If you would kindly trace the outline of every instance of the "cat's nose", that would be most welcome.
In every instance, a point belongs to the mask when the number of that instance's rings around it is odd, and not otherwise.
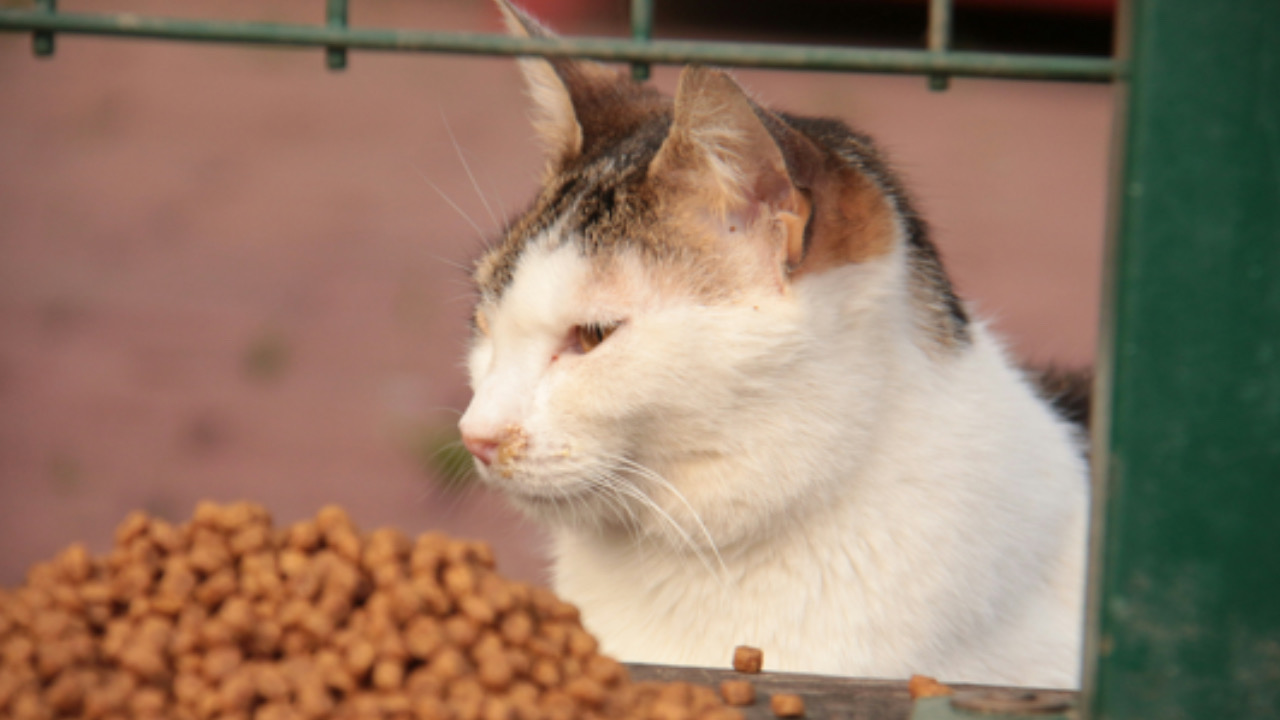
[[[499,440],[489,437],[475,436],[463,433],[462,438],[464,445],[471,454],[486,466],[492,465],[497,455],[500,444]]]

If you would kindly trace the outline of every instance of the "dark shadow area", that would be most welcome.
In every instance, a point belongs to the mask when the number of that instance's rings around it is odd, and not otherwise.
[[[705,0],[697,3],[657,3],[655,21],[656,37],[736,39],[767,38],[772,41],[903,48],[925,48],[928,19],[926,2],[835,2],[831,0],[798,0],[786,3],[762,2],[745,3],[738,0]],[[1113,37],[1112,14],[1051,9],[1020,9],[960,6],[954,10],[952,41],[954,49],[1006,52],[1078,55],[1110,55]]]

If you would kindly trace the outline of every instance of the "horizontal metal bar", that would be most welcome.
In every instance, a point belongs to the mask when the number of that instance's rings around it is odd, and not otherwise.
[[[361,28],[332,28],[319,26],[221,21],[195,21],[122,14],[61,14],[54,16],[23,10],[0,10],[0,30],[57,32],[159,39],[297,46],[328,46],[370,50],[512,55],[574,56],[606,61],[669,64],[700,63],[723,66],[749,66],[780,69],[846,71],[916,74],[942,73],[959,76],[1109,82],[1123,72],[1121,64],[1110,58],[1021,55],[993,53],[863,49],[824,46],[660,40],[643,43],[631,40],[600,38],[518,38],[489,34]]]

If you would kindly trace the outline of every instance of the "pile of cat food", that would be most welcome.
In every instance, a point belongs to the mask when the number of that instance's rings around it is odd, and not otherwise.
[[[412,540],[389,528],[362,535],[343,510],[332,506],[288,528],[274,528],[265,509],[246,503],[223,506],[202,502],[188,523],[177,525],[134,512],[117,528],[114,550],[99,559],[77,544],[29,571],[25,586],[0,592],[0,718],[267,720],[338,718],[385,718],[431,720],[552,720],[632,718],[643,720],[742,720],[711,688],[682,683],[632,683],[622,665],[597,651],[597,640],[582,627],[577,609],[549,591],[500,577],[488,546],[428,533]]]

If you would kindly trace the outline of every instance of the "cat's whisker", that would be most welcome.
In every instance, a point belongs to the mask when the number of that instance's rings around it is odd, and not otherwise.
[[[464,295],[458,295],[447,298],[445,298],[443,302],[451,305],[465,302],[469,307],[473,307],[476,302],[476,297],[474,292],[469,292]]]
[[[445,113],[442,108],[441,116],[444,126],[462,166],[479,198],[495,227],[502,227],[502,223],[499,222],[478,183],[452,130]]]
[[[426,183],[453,209],[470,225],[475,232],[482,246],[488,244],[485,233],[475,221],[447,194],[425,175],[426,174],[415,168],[422,180]]]
[[[619,510],[618,519],[625,524],[633,536],[639,537],[640,523],[639,517],[633,508],[625,502],[624,495],[619,486],[622,480],[610,474],[595,477],[594,481],[599,483],[596,487],[609,491],[608,495],[614,502]]]
[[[468,265],[458,261],[436,253],[430,253],[430,258],[435,261],[461,271],[469,277],[471,269]],[[468,277],[462,280],[468,287],[472,286]]]
[[[639,489],[617,474],[610,472],[598,477],[602,480],[607,480],[621,501],[628,497],[648,508],[667,522],[648,527],[651,532],[645,532],[645,525],[636,512],[628,505],[628,509],[635,522],[631,526],[633,540],[639,545],[661,542],[667,545],[686,545],[693,554],[699,557],[701,563],[710,570],[709,562],[702,558],[699,549],[674,521],[659,507]],[[652,534],[654,529],[662,536],[655,539]]]
[[[634,471],[641,476],[657,483],[675,496],[685,507],[705,539],[711,550],[724,577],[729,577],[729,572],[717,545],[712,535],[700,516],[684,494],[669,481],[654,470],[626,457],[615,458],[627,468]]]
[[[461,417],[464,411],[454,407],[448,406],[438,405],[436,406],[432,406],[424,409],[424,413],[445,413]]]
[[[685,502],[696,522],[706,536],[716,563],[713,564],[703,548],[693,538],[670,514],[640,488],[619,478],[620,482],[618,489],[646,506],[666,522],[706,568],[710,574],[723,584],[730,577],[717,546],[695,511]],[[675,494],[680,495],[666,480],[661,478],[652,470],[622,457],[612,457],[613,461],[619,464],[621,469],[625,469],[659,481],[669,487]]]

